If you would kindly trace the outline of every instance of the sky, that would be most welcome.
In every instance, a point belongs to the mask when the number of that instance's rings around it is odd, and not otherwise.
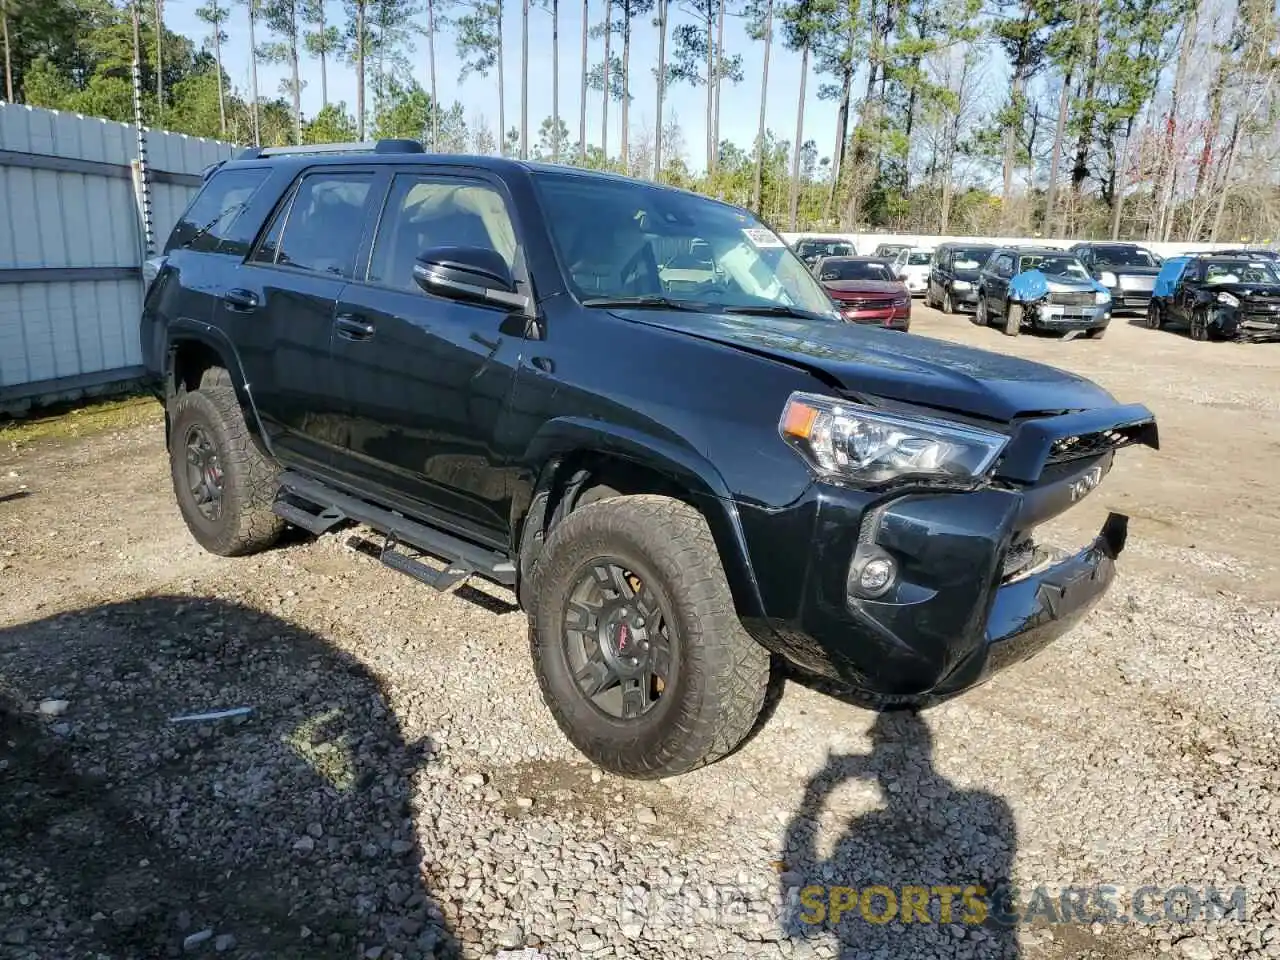
[[[721,136],[746,148],[754,141],[758,119],[765,44],[748,39],[742,17],[727,17],[725,27],[725,50],[742,55],[744,82],[722,86]],[[498,103],[496,72],[486,79],[473,74],[459,84],[460,63],[452,30],[437,30],[436,44],[438,92],[443,105],[462,102],[469,124],[483,116],[492,132],[497,133]],[[771,49],[766,123],[776,136],[789,142],[794,138],[800,82],[800,57],[782,46],[778,32]],[[560,5],[559,111],[576,143],[580,105],[582,6],[567,0]],[[552,30],[550,13],[535,6],[530,11],[529,126],[531,145],[536,144],[538,126],[552,111]],[[657,60],[657,31],[647,16],[635,19],[631,58],[631,127],[653,128],[656,115],[656,87],[652,72]],[[705,165],[705,89],[681,84],[667,88],[666,118],[678,120],[683,134],[686,162],[696,171]],[[508,129],[520,123],[521,6],[508,3],[504,15],[505,121]],[[248,26],[244,5],[234,4],[223,49],[224,68],[238,90],[249,90]],[[819,79],[811,73],[807,84],[804,140],[815,139],[822,157],[831,155],[835,132],[835,102],[818,100]],[[199,47],[207,40],[210,28],[194,15],[201,0],[166,0],[164,14],[167,28],[191,38]],[[327,72],[330,101],[344,100],[354,115],[355,81],[352,67],[330,61]],[[314,115],[321,105],[318,62],[307,58],[302,62],[304,116]],[[260,95],[277,95],[287,66],[258,64]],[[588,141],[599,144],[603,100],[598,92],[588,91]],[[426,36],[421,36],[411,57],[415,78],[429,90]],[[620,103],[609,104],[609,153],[616,155],[620,141]],[[672,4],[668,27],[668,52],[674,25],[690,20],[677,4]],[[589,40],[589,59],[592,64],[603,61],[603,38]],[[603,0],[592,0],[591,22],[603,19]],[[341,4],[330,3],[333,23],[342,23]],[[614,36],[610,50],[621,54],[621,37]],[[270,38],[259,23],[258,45]]]

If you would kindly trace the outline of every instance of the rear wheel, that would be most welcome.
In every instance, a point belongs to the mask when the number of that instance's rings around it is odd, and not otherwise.
[[[741,627],[713,538],[703,516],[682,501],[645,494],[612,498],[577,508],[553,529],[535,568],[530,617],[533,661],[544,699],[567,738],[595,764],[618,775],[644,779],[676,775],[717,760],[732,751],[750,731],[763,705],[770,672],[770,656]]]
[[[1021,304],[1006,303],[1003,331],[1007,336],[1017,336],[1020,332],[1025,310]]]
[[[208,551],[225,557],[254,553],[274,544],[285,523],[271,511],[278,487],[278,467],[258,450],[250,436],[228,372],[215,367],[204,371],[198,390],[180,392],[171,402],[169,447],[172,481],[179,506],[191,534]]]

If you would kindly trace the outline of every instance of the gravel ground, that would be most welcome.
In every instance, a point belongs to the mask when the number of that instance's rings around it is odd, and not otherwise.
[[[1121,578],[1102,606],[1069,637],[978,690],[917,717],[870,714],[832,695],[789,681],[771,718],[740,752],[710,768],[672,781],[639,785],[600,774],[574,754],[538,700],[522,617],[504,591],[483,586],[440,597],[374,562],[341,535],[291,542],[250,560],[207,556],[185,533],[169,488],[158,408],[144,405],[80,438],[0,432],[0,958],[211,956],[324,957],[534,956],[671,958],[694,957],[1280,957],[1280,691],[1280,589],[1273,546],[1280,537],[1280,349],[1199,343],[1117,322],[1104,342],[1009,338],[917,307],[915,330],[1058,363],[1094,377],[1122,398],[1147,401],[1160,415],[1165,449],[1127,451],[1101,490],[1055,526],[1065,544],[1084,543],[1111,508],[1134,517]],[[1033,916],[1016,926],[964,923],[959,894],[950,923],[868,923],[857,908],[818,924],[810,887],[993,886],[1010,879]],[[1158,893],[1140,903],[1158,923],[1061,921],[1063,887],[1116,886],[1117,913],[1130,916],[1138,887],[1245,890],[1244,919],[1172,921]],[[202,723],[173,717],[245,706],[248,713]],[[848,889],[823,893],[817,904],[849,903]]]

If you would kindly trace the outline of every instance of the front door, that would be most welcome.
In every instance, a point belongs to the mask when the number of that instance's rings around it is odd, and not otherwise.
[[[250,392],[274,452],[286,463],[326,473],[340,439],[337,432],[341,396],[332,368],[331,345],[335,308],[340,292],[352,276],[363,227],[369,211],[376,174],[369,170],[322,168],[301,177],[275,211],[269,227],[246,261],[235,268],[220,308],[236,319],[236,340]]]
[[[989,312],[994,315],[1003,314],[1010,281],[1014,274],[1014,255],[1010,253],[1005,253],[996,258],[993,269],[984,276],[985,295]]]
[[[523,320],[500,307],[459,301],[425,293],[413,278],[414,258],[429,248],[449,245],[490,247],[506,258],[518,280],[525,277],[507,197],[496,183],[449,174],[399,172],[392,181],[364,276],[344,289],[335,314],[334,360],[343,380],[345,448],[336,467],[350,482],[380,490],[383,498],[411,513],[496,545],[507,545],[517,458],[525,451],[504,449],[502,425],[523,347]]]

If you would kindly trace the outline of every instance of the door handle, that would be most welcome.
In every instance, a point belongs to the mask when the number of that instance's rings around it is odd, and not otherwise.
[[[343,314],[336,317],[334,325],[339,335],[351,340],[367,340],[373,337],[375,329],[373,324],[356,315],[348,314]]]
[[[240,312],[249,312],[255,310],[259,305],[259,298],[254,292],[240,288],[225,291],[221,299],[229,309]]]

